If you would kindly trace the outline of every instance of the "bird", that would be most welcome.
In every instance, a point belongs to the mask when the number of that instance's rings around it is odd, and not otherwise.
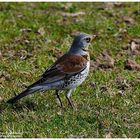
[[[90,62],[89,47],[93,38],[93,36],[85,33],[79,33],[74,39],[70,48],[66,53],[56,60],[54,64],[49,67],[40,77],[36,82],[27,87],[24,91],[17,95],[11,98],[6,102],[12,104],[13,104],[17,102],[20,99],[28,95],[32,94],[36,92],[43,92],[49,90],[55,90],[56,97],[57,97],[62,108],[63,106],[60,96],[60,91],[65,91],[65,95],[69,105],[73,108],[74,105],[73,104],[70,98],[73,91],[80,85],[81,85],[88,75],[90,67]]]

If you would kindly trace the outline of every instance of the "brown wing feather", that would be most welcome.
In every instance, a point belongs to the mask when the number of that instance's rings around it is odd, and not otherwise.
[[[57,61],[55,67],[56,65],[56,68],[62,72],[69,74],[72,74],[77,73],[86,67],[87,61],[85,58],[79,55],[66,54]]]
[[[77,73],[85,68],[87,63],[87,58],[86,60],[83,56],[70,54],[66,54],[64,55],[57,60],[54,65],[47,70],[46,71],[43,75],[45,76],[45,75],[47,76],[48,74],[48,76],[52,74],[55,74],[55,71],[64,73],[68,74],[72,74]]]
[[[67,54],[64,55],[57,60],[50,68],[45,71],[40,80],[37,81],[36,84],[47,83],[54,82],[58,80],[60,80],[66,77],[67,76],[75,74],[83,70],[84,69],[85,69],[87,62],[87,60],[83,57],[79,55]]]

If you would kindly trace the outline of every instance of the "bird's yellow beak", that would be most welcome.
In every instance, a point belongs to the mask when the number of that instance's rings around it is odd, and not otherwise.
[[[92,41],[98,36],[96,35],[92,35],[91,37],[91,41]]]

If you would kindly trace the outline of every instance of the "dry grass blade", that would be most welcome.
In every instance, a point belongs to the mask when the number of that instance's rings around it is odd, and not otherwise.
[[[81,11],[81,12],[72,13],[68,13],[62,12],[61,15],[67,17],[75,17],[85,15],[86,13]]]

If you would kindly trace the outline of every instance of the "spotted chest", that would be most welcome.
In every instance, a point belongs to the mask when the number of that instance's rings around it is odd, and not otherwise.
[[[89,72],[90,63],[88,62],[87,61],[87,65],[85,69],[79,73],[70,77],[71,78],[66,79],[64,83],[61,88],[66,89],[71,89],[76,87],[80,85],[81,83],[82,85],[82,83],[86,78]]]
[[[49,88],[53,89],[57,90],[55,89],[62,90],[72,89],[80,85],[86,78],[89,72],[90,64],[90,58],[88,53],[87,55],[81,56],[85,59],[86,63],[86,66],[83,70],[76,74],[72,75],[71,74],[66,76],[65,78],[56,82],[51,83],[48,85],[46,85],[50,87]]]

